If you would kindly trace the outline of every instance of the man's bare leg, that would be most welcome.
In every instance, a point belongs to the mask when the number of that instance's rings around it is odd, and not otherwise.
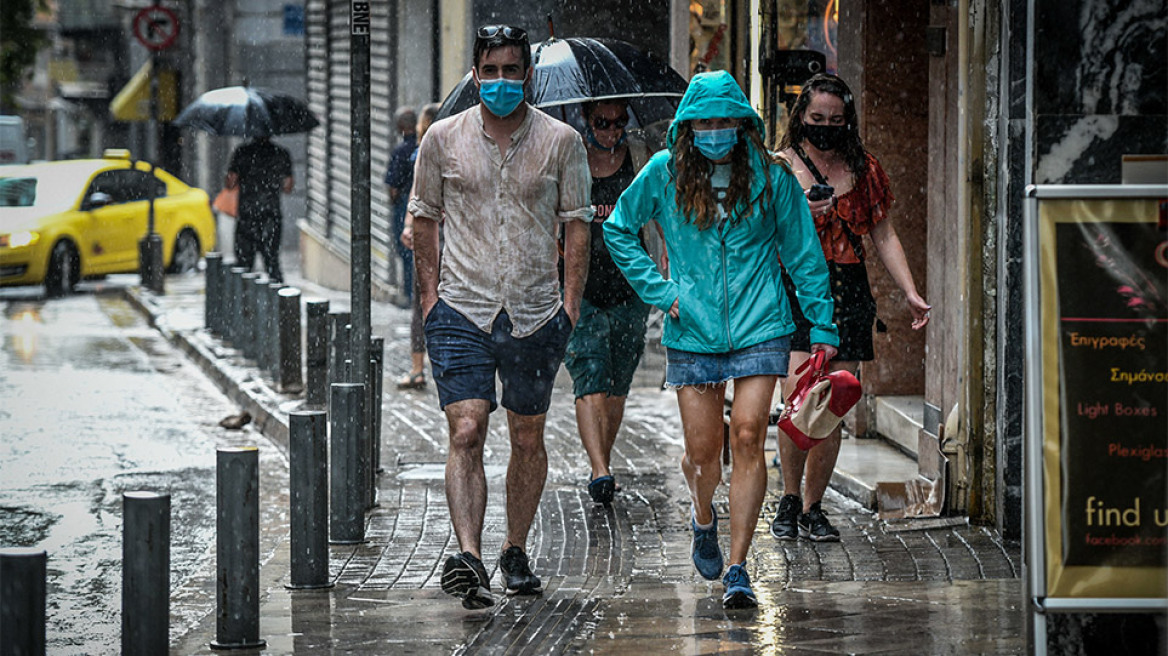
[[[533,415],[519,415],[508,410],[508,420],[511,445],[511,451],[506,480],[507,538],[503,548],[517,546],[526,551],[526,542],[532,522],[537,511],[547,475],[547,456],[544,444],[544,428],[547,414]]]
[[[469,552],[476,557],[481,558],[481,538],[487,498],[487,488],[483,463],[483,449],[487,432],[490,404],[487,400],[471,399],[449,404],[445,410],[449,427],[449,452],[445,470],[446,496],[450,517],[461,551]]]

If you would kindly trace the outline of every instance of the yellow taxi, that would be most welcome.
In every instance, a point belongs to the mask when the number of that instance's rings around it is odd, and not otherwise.
[[[150,163],[132,159],[127,150],[106,150],[102,159],[56,161],[14,166],[0,166],[0,286],[45,284],[48,296],[67,295],[82,278],[139,270],[138,242],[146,235],[150,200],[154,195],[155,231],[162,239],[164,264],[168,272],[181,272],[195,269],[200,258],[215,246],[215,222],[206,192],[189,186],[165,171],[156,168],[152,176]]]

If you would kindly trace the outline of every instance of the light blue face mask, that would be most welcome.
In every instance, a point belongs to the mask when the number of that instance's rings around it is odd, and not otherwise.
[[[490,112],[496,116],[502,118],[511,115],[524,99],[524,80],[500,79],[480,80],[479,96],[483,103]]]
[[[725,129],[705,130],[694,130],[694,144],[704,156],[713,161],[721,160],[729,154],[738,141],[738,128],[729,128]]]

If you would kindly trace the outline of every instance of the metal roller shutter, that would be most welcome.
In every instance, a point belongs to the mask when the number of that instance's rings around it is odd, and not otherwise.
[[[370,63],[371,83],[371,216],[372,280],[396,285],[400,282],[399,263],[391,227],[392,218],[387,189],[383,182],[392,146],[396,143],[396,131],[391,115],[396,107],[393,80],[391,76],[391,43],[396,42],[396,21],[391,18],[397,2],[371,2],[371,59]]]
[[[331,229],[328,235],[330,243],[344,253],[350,253],[351,226],[350,193],[351,184],[350,165],[350,152],[352,145],[350,89],[350,53],[349,2],[338,2],[334,0],[329,7],[328,25],[329,43],[328,61],[329,91],[327,118],[329,125],[329,153],[327,169],[330,180],[328,198],[328,205],[331,221]]]
[[[308,0],[305,13],[307,72],[307,100],[312,113],[321,119],[322,125],[309,133],[307,146],[306,211],[309,226],[324,236],[330,233],[329,223],[328,198],[329,182],[328,169],[330,124],[327,119],[329,90],[328,65],[329,42],[328,33],[328,16],[326,0]]]
[[[306,11],[306,33],[308,65],[308,101],[315,114],[321,118],[322,126],[310,134],[308,146],[308,221],[310,226],[324,236],[334,250],[348,257],[351,246],[351,157],[354,137],[351,124],[350,45],[349,13],[351,8],[348,0],[308,0]],[[371,2],[371,96],[370,100],[371,120],[371,275],[374,282],[397,286],[401,279],[392,230],[388,193],[383,181],[391,150],[398,137],[391,118],[397,104],[396,80],[393,72],[397,23],[395,16],[397,2]]]

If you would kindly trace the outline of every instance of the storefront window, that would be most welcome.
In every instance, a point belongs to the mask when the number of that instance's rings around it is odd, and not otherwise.
[[[827,60],[826,71],[835,74],[838,64],[837,33],[839,0],[775,0],[777,13],[776,46],[779,50],[814,50],[824,54]]]
[[[773,143],[777,141],[785,127],[787,110],[793,103],[804,82],[813,75],[821,72],[836,73],[838,66],[838,34],[839,0],[762,0],[760,50],[763,78],[763,113],[768,135]]]
[[[730,35],[729,2],[725,0],[690,0],[690,74],[714,70],[728,70],[730,66]]]

